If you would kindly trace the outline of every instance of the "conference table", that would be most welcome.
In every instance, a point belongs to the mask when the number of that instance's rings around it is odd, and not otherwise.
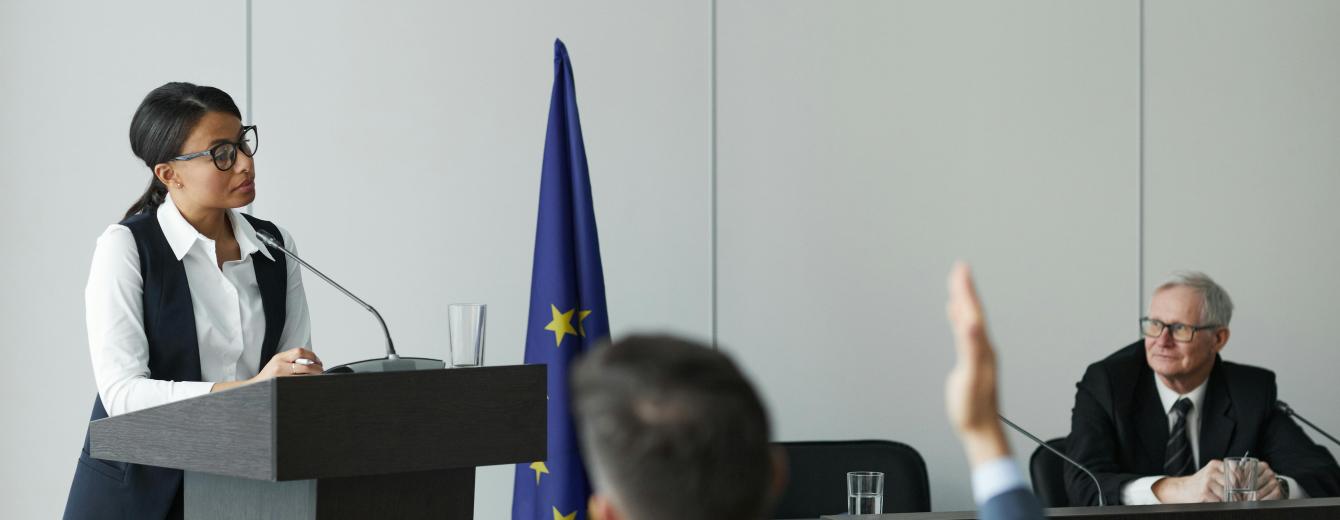
[[[1044,509],[1045,516],[1052,519],[1071,518],[1091,520],[1142,519],[1165,520],[1284,520],[1324,520],[1340,519],[1340,498],[1317,498],[1280,501],[1158,505],[1140,506],[1075,507]],[[976,511],[934,512],[871,515],[837,515],[823,516],[822,520],[941,520],[971,520],[979,518]]]

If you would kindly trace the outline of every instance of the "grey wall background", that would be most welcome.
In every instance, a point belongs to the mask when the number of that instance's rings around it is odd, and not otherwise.
[[[739,28],[719,34],[719,325],[721,346],[738,354],[763,387],[782,439],[894,438],[918,448],[929,463],[933,503],[939,508],[972,508],[965,461],[944,416],[943,381],[954,356],[944,318],[945,273],[956,257],[974,262],[1002,356],[1004,413],[1050,437],[1068,431],[1072,387],[1087,364],[1135,338],[1139,231],[1138,4],[1133,2],[915,3],[870,2],[832,3],[817,11],[810,2],[722,3],[718,27]],[[1015,439],[1023,455],[1031,448]]]
[[[1073,385],[1085,365],[1132,339],[1147,292],[1172,268],[1202,268],[1221,280],[1239,303],[1227,357],[1271,367],[1281,375],[1281,396],[1322,424],[1340,425],[1340,413],[1325,403],[1327,372],[1340,360],[1328,322],[1330,298],[1340,287],[1330,268],[1340,251],[1333,198],[1340,190],[1340,69],[1330,55],[1340,42],[1340,4],[1324,1],[1025,1],[1015,2],[857,1],[517,2],[283,3],[247,2],[147,1],[127,3],[0,1],[0,278],[0,344],[9,360],[0,370],[5,428],[0,429],[0,508],[8,518],[54,518],[62,508],[93,392],[83,321],[82,290],[95,237],[142,191],[149,175],[127,150],[125,131],[134,108],[149,89],[172,79],[215,85],[232,93],[262,128],[255,213],[287,226],[311,260],[383,310],[403,352],[445,357],[443,314],[450,301],[489,302],[489,363],[520,363],[543,135],[552,77],[552,39],[562,36],[573,55],[595,192],[614,333],[663,329],[719,343],[738,357],[764,390],[781,440],[889,437],[915,445],[928,460],[936,510],[971,508],[966,466],[943,417],[941,387],[951,360],[943,317],[943,277],[954,257],[974,262],[1002,356],[1006,413],[1048,437],[1066,432]],[[307,277],[316,348],[329,363],[361,359],[381,349],[376,325],[334,291]],[[510,506],[511,466],[479,470],[477,518],[505,518]],[[1032,448],[1014,438],[1021,461]]]
[[[1340,39],[1340,3],[1320,1],[1264,5],[1240,1],[1152,2],[1148,5],[1145,217],[1144,228],[1146,296],[1158,280],[1148,277],[1185,266],[1196,266],[1214,274],[1229,290],[1236,304],[1231,339],[1224,356],[1274,369],[1278,373],[1280,397],[1304,414],[1322,417],[1320,424],[1340,425],[1340,411],[1330,399],[1340,347],[1334,328],[1334,303],[1340,284],[1334,270],[1340,257],[1340,146],[1340,64],[1325,57]]]

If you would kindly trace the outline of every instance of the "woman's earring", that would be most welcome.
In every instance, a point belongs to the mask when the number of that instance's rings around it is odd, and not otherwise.
[[[177,188],[180,189],[183,187],[183,184],[179,182],[177,182],[176,185]]]

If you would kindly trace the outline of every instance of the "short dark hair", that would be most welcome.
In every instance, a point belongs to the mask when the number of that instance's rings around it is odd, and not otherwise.
[[[571,380],[574,411],[585,459],[597,489],[606,493],[620,510],[638,520],[681,519],[724,520],[759,519],[770,513],[769,487],[776,469],[770,454],[770,429],[767,414],[755,389],[727,356],[701,344],[666,336],[636,336],[595,348],[576,363]]]

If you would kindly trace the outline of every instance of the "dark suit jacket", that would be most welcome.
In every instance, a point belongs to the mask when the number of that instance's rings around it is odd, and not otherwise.
[[[1107,504],[1120,504],[1122,486],[1140,477],[1162,475],[1169,429],[1168,419],[1158,395],[1154,375],[1145,358],[1142,339],[1089,366],[1077,388],[1067,454],[1092,470],[1099,480]],[[1312,442],[1296,423],[1276,408],[1277,388],[1273,371],[1217,359],[1209,379],[1202,410],[1198,452],[1200,464],[1246,453],[1267,462],[1275,473],[1293,478],[1311,497],[1340,496],[1340,468],[1328,450]],[[1072,505],[1097,505],[1097,491],[1091,479],[1076,468],[1066,466],[1067,492]]]
[[[1027,489],[1019,488],[992,497],[982,506],[978,515],[981,520],[1042,520],[1044,517],[1037,498]]]

